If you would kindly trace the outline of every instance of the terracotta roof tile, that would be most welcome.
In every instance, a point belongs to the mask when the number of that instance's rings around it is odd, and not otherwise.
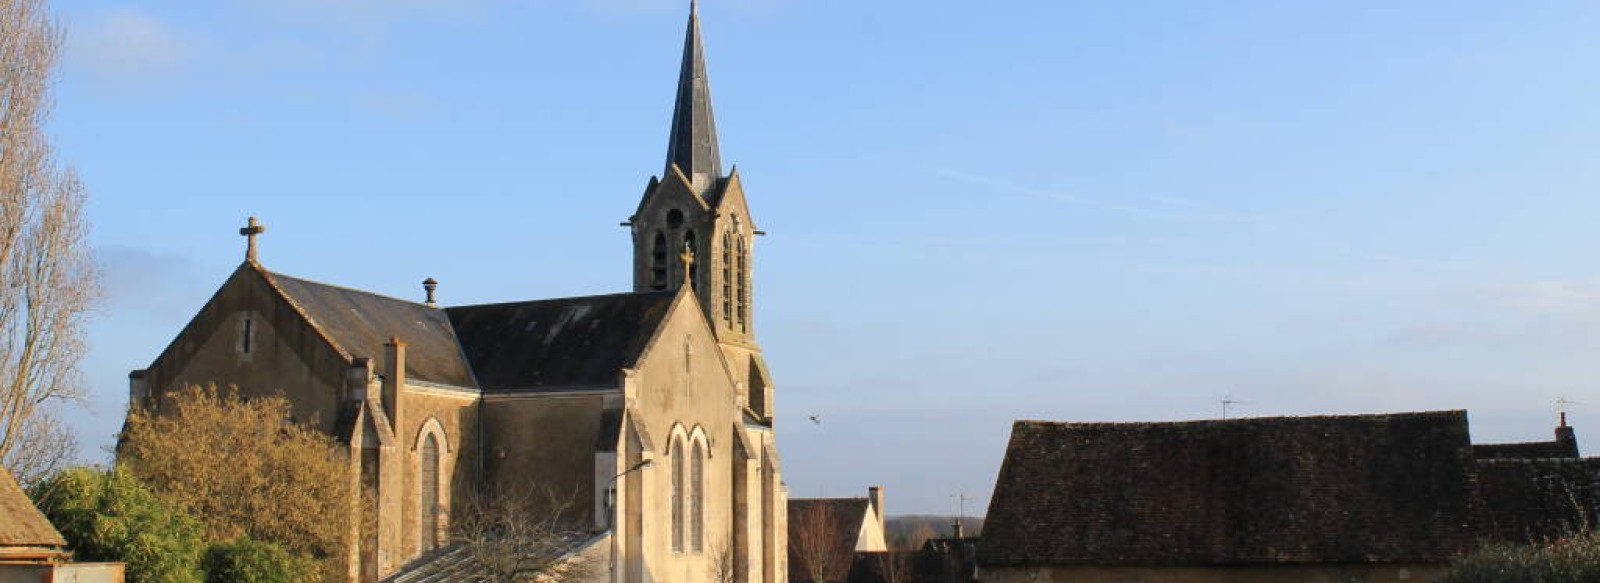
[[[0,467],[0,547],[65,547],[67,543],[60,534],[31,501],[8,471]]]

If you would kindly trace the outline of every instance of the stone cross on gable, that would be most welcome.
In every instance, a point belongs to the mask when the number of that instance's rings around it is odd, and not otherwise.
[[[693,272],[692,268],[695,261],[695,257],[694,252],[690,243],[686,241],[680,259],[683,265],[684,283],[685,287],[693,287]]]
[[[239,234],[247,238],[247,244],[246,257],[247,261],[254,262],[257,260],[257,236],[265,232],[266,226],[259,223],[256,217],[252,216],[248,218],[247,226],[239,229]]]

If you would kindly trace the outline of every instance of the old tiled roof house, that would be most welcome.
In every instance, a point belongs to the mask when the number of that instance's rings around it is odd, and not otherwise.
[[[253,220],[240,233],[248,237],[246,259],[148,368],[131,374],[131,400],[136,406],[157,404],[162,394],[193,384],[236,385],[244,395],[284,394],[292,403],[296,419],[315,421],[348,451],[351,482],[375,489],[370,502],[358,503],[362,516],[378,525],[376,537],[362,537],[348,561],[350,579],[366,582],[400,574],[406,580],[435,580],[427,569],[450,562],[450,523],[469,496],[491,490],[573,492],[576,517],[597,533],[580,550],[600,555],[600,573],[617,581],[691,582],[708,580],[719,555],[738,556],[740,582],[777,583],[786,578],[786,498],[773,428],[773,386],[754,332],[752,277],[755,228],[737,170],[725,174],[720,159],[698,16],[691,7],[664,171],[650,180],[628,223],[634,241],[631,293],[447,307],[435,303],[433,280],[425,281],[426,301],[409,301],[298,278],[268,269],[257,257],[257,238],[265,228]]]
[[[1324,581],[1428,581],[1486,536],[1519,539],[1550,534],[1593,515],[1597,465],[1577,456],[1576,443],[1564,421],[1555,442],[1501,446],[1472,446],[1465,411],[1374,415],[1268,418],[1158,423],[1092,423],[1016,422],[979,543],[980,581],[1255,582]],[[1550,456],[1531,460],[1508,455]]]

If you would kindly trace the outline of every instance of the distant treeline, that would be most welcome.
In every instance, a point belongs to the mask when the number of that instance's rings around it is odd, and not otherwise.
[[[890,516],[886,522],[886,536],[891,547],[898,549],[919,549],[926,540],[932,538],[943,538],[952,536],[953,525],[958,519],[954,516],[916,515]],[[981,533],[983,517],[967,517],[962,519],[963,537],[975,537]]]

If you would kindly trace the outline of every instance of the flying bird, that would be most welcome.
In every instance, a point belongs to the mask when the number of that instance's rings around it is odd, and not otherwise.
[[[808,419],[816,425],[820,425],[822,423],[822,419],[820,414],[808,415]]]

